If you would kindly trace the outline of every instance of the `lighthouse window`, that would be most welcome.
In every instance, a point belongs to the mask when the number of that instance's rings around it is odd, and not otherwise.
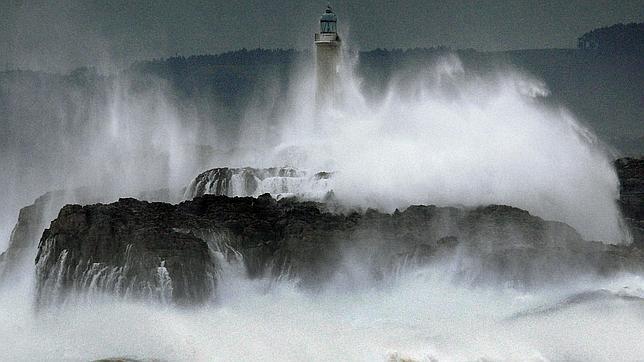
[[[325,33],[336,32],[335,25],[336,25],[335,22],[327,21],[322,21],[321,24],[321,32]]]

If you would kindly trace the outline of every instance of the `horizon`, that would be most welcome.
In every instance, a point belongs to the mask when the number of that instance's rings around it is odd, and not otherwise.
[[[23,68],[11,63],[3,63],[0,72],[5,72],[20,71],[67,75],[79,69],[92,69],[101,74],[109,74],[115,72],[126,70],[138,64],[152,62],[164,62],[173,59],[183,58],[188,59],[198,57],[214,57],[246,51],[246,52],[261,51],[275,51],[303,53],[313,52],[313,48],[242,48],[244,47],[212,53],[176,54],[158,57],[135,59],[117,68],[111,68],[104,72],[95,64],[80,64],[72,68],[64,69],[41,69]],[[577,47],[529,48],[525,48],[502,50],[483,50],[471,48],[453,48],[441,45],[431,47],[384,48],[362,49],[349,49],[349,51],[357,53],[369,53],[378,51],[389,52],[430,51],[463,52],[468,52],[496,54],[531,51],[601,51],[593,49],[581,49]],[[617,54],[618,57],[624,54]]]

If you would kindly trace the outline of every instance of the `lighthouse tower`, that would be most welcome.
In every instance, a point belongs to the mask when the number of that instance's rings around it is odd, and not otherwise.
[[[335,93],[335,86],[337,74],[337,69],[340,53],[340,48],[341,42],[337,32],[337,17],[329,4],[320,19],[320,32],[315,34],[316,56],[317,78],[317,89],[316,100],[319,107],[333,102],[333,98]]]

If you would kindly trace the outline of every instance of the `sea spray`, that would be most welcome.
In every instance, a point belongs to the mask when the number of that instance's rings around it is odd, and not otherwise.
[[[565,107],[549,105],[547,89],[543,83],[513,69],[484,73],[468,70],[456,56],[445,56],[433,66],[416,69],[414,78],[394,76],[383,97],[367,97],[353,71],[355,60],[344,61],[337,86],[340,100],[333,108],[316,109],[312,106],[315,90],[315,79],[311,70],[306,69],[293,87],[295,91],[284,102],[273,143],[260,143],[268,151],[256,153],[249,161],[260,164],[289,165],[305,169],[334,171],[333,191],[340,201],[352,206],[373,207],[388,211],[416,204],[463,205],[507,204],[525,209],[543,218],[566,222],[581,232],[587,239],[618,243],[629,241],[629,234],[623,230],[621,216],[615,201],[618,197],[618,181],[607,150]],[[254,110],[247,118],[257,114],[274,114],[275,108],[262,111]]]

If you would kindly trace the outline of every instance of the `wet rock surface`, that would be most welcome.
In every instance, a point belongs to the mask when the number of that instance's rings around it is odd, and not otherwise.
[[[455,263],[455,277],[471,283],[494,280],[524,286],[538,285],[542,282],[568,279],[572,272],[587,272],[605,275],[626,271],[640,271],[644,257],[642,251],[632,246],[612,246],[597,242],[584,241],[574,229],[563,223],[543,220],[517,208],[495,205],[471,209],[429,206],[412,206],[403,211],[387,214],[372,210],[337,213],[326,212],[325,204],[288,199],[276,200],[266,193],[257,198],[207,195],[175,205],[126,199],[107,205],[66,205],[41,238],[37,260],[38,293],[41,299],[51,298],[52,290],[86,292],[91,289],[124,295],[166,297],[175,303],[188,304],[203,303],[214,294],[218,261],[212,254],[219,251],[226,259],[241,255],[248,277],[293,278],[304,288],[316,288],[340,276],[352,277],[348,266],[362,265],[371,279],[384,278],[407,266],[451,261]],[[87,273],[97,262],[102,273],[92,272],[95,283],[87,282]],[[163,288],[159,269],[163,264],[170,288]],[[119,283],[107,276],[109,271],[118,271]]]
[[[633,243],[644,249],[644,158],[623,158],[615,161],[615,166],[620,182],[620,195],[619,202],[621,210],[631,230],[633,238]]]
[[[192,290],[175,279],[184,273],[178,265],[190,265],[192,258],[202,261],[184,275],[216,273],[218,262],[211,257],[214,250],[229,259],[240,253],[249,277],[286,276],[297,278],[305,286],[313,286],[347,272],[345,266],[351,257],[369,265],[369,273],[378,278],[396,271],[403,265],[438,262],[457,258],[455,274],[472,283],[483,282],[485,273],[494,273],[501,282],[523,285],[539,284],[540,279],[564,279],[572,270],[604,274],[642,268],[641,256],[644,245],[644,159],[625,158],[614,161],[621,186],[619,203],[634,240],[632,246],[614,246],[585,241],[571,228],[561,223],[544,221],[518,209],[505,206],[490,206],[470,210],[429,206],[416,206],[388,215],[369,210],[328,213],[331,205],[285,199],[277,201],[268,196],[256,198],[218,198],[211,194],[231,194],[239,185],[247,193],[257,193],[268,185],[279,192],[310,178],[325,187],[333,175],[325,172],[307,176],[298,170],[287,168],[260,169],[244,168],[237,169],[225,168],[209,170],[199,175],[187,190],[198,196],[195,200],[176,205],[158,204],[125,199],[114,204],[87,206],[88,210],[107,208],[113,211],[105,213],[97,211],[100,218],[89,218],[84,231],[74,230],[68,215],[62,212],[47,235],[64,235],[50,258],[43,258],[42,232],[65,203],[91,203],[102,200],[88,189],[48,192],[21,210],[7,250],[0,257],[0,286],[32,276],[34,258],[39,249],[39,284],[43,295],[51,294],[51,290],[104,290],[123,295],[127,293],[180,303],[208,300],[216,277],[206,276],[195,282],[204,291]],[[69,263],[76,263],[79,270],[67,271],[58,288],[52,274],[63,250],[67,250]],[[169,190],[159,190],[141,197],[150,200],[166,200]],[[98,219],[106,225],[118,224],[117,220],[128,227],[114,229],[97,226]],[[142,261],[125,269],[128,254]],[[183,245],[192,245],[190,251],[182,250]],[[139,281],[131,281],[140,272]]]
[[[47,192],[36,199],[34,203],[25,207],[20,210],[17,222],[13,230],[6,250],[0,256],[0,288],[23,281],[32,276],[33,263],[43,231],[59,213],[60,209],[66,204],[89,204],[118,199],[100,193],[87,187],[68,190],[59,190]],[[161,189],[139,194],[140,198],[151,201],[173,201],[177,199],[178,192],[172,192],[167,189]]]
[[[99,204],[87,206],[69,205],[62,208],[58,217],[43,234],[36,258],[37,300],[39,304],[65,300],[68,293],[98,293],[107,292],[114,295],[148,299],[179,304],[192,304],[205,302],[213,292],[214,260],[210,257],[207,244],[202,240],[188,233],[180,232],[168,227],[174,206],[164,203],[150,203],[133,199],[122,199],[115,203],[106,205]]]
[[[98,200],[88,189],[80,188],[67,192],[62,190],[47,192],[36,199],[33,204],[25,207],[20,210],[17,222],[11,234],[7,250],[0,254],[0,286],[11,284],[31,275],[30,271],[33,267],[33,259],[36,254],[38,244],[44,230],[57,215],[61,207],[67,203],[80,202],[84,203],[97,202]]]

